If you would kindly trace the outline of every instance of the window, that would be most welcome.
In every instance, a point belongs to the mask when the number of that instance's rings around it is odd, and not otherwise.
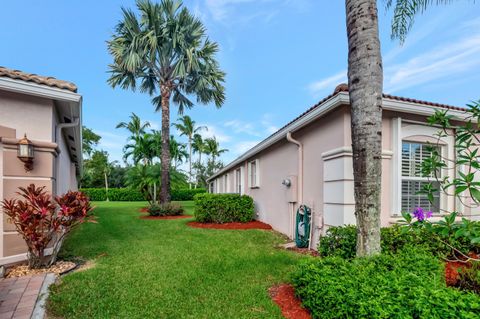
[[[251,188],[256,188],[260,186],[259,179],[259,163],[258,158],[257,160],[251,161],[249,164],[249,184]]]
[[[401,208],[402,212],[411,212],[417,207],[421,207],[425,210],[430,210],[433,212],[439,212],[440,204],[440,195],[439,191],[435,192],[433,203],[430,202],[425,194],[418,194],[426,184],[431,183],[434,189],[439,189],[439,183],[432,180],[433,174],[429,176],[430,178],[422,176],[421,169],[421,164],[423,160],[430,157],[432,153],[431,148],[434,146],[420,143],[404,142],[402,144],[402,165],[401,169],[402,173],[401,190]]]
[[[242,194],[243,190],[242,183],[243,178],[242,177],[242,170],[243,169],[239,168],[235,170],[235,192],[238,194]]]
[[[210,182],[209,185],[209,191],[210,193],[214,193],[214,182]]]

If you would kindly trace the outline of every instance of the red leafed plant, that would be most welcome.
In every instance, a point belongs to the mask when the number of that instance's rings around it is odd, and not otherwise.
[[[56,262],[57,256],[64,239],[75,227],[84,222],[94,220],[91,214],[92,208],[88,199],[84,194],[80,192],[70,191],[63,195],[53,198],[45,191],[45,187],[37,187],[32,183],[26,188],[20,187],[17,193],[22,199],[7,199],[2,202],[4,212],[14,224],[17,230],[25,241],[28,247],[28,263],[30,268],[38,268],[50,266]],[[47,257],[45,251],[50,244],[53,252]]]

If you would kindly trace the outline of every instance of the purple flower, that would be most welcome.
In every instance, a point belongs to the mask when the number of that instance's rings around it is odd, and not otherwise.
[[[413,216],[419,220],[420,221],[426,220],[425,219],[425,214],[422,208],[420,207],[416,207],[418,208],[415,208],[413,212]]]
[[[432,211],[428,211],[426,214],[426,217],[427,219],[432,217],[433,216],[433,212]]]

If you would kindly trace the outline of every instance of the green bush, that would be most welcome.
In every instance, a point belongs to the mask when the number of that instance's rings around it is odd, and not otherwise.
[[[301,299],[304,306],[311,311],[312,317],[325,319],[336,318],[456,318],[477,318],[480,311],[480,297],[472,293],[460,291],[446,286],[445,281],[443,263],[436,257],[429,253],[415,251],[409,249],[401,251],[397,254],[385,254],[368,258],[357,258],[349,260],[338,257],[314,258],[306,260],[298,267],[293,276],[293,282],[296,293]]]
[[[135,189],[131,188],[110,188],[108,192],[110,201],[145,201],[146,199],[143,194],[139,191]],[[197,189],[180,189],[171,191],[171,201],[188,201],[193,200],[194,195],[204,193],[207,191],[202,188]],[[106,196],[106,192],[104,188],[84,188],[79,191],[84,193],[91,201],[105,201],[107,197]]]
[[[198,188],[196,189],[182,189],[172,190],[171,193],[171,197],[173,201],[191,201],[193,200],[195,195],[198,194],[206,193],[206,189],[202,188]]]
[[[183,215],[184,211],[182,207],[178,204],[173,203],[161,204],[155,204],[157,203],[150,205],[148,208],[148,212],[150,216],[176,216]]]
[[[141,192],[134,189],[126,188],[112,188],[108,190],[108,197],[110,201],[145,201],[144,197]],[[84,193],[91,201],[105,201],[107,197],[105,189],[99,188],[85,188],[79,190]]]
[[[194,196],[195,205],[195,209],[194,213],[195,217],[198,222],[207,223],[248,222],[254,219],[254,206],[253,199],[247,195],[231,194],[210,194],[206,193],[204,194],[198,194]]]
[[[425,230],[417,233],[406,232],[401,229],[406,226],[395,225],[381,228],[381,244],[382,252],[387,253],[394,253],[406,247],[412,246],[421,247],[437,255],[447,255],[449,251],[448,247],[433,238],[431,234]],[[355,258],[356,252],[357,230],[356,226],[349,225],[347,226],[341,226],[331,227],[327,230],[326,235],[320,237],[319,244],[317,248],[321,256],[336,256],[347,259]]]

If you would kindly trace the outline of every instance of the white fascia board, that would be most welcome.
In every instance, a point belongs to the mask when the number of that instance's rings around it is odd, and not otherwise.
[[[81,95],[67,90],[54,87],[50,87],[45,85],[41,85],[33,82],[28,82],[21,80],[17,80],[4,77],[0,77],[0,90],[4,90],[13,92],[46,98],[62,101],[74,102],[79,103],[81,99]]]
[[[390,99],[385,99],[384,97],[382,104],[382,110],[393,111],[403,113],[413,114],[427,116],[433,115],[437,110],[443,110],[447,111],[449,115],[452,115],[456,118],[465,120],[472,115],[467,110],[463,111],[452,109],[448,109],[441,107],[415,103]]]
[[[293,132],[305,126],[339,106],[343,104],[348,104],[348,93],[342,92],[324,102],[324,103],[305,115],[287,126],[261,142],[245,153],[208,178],[207,181],[210,181],[248,159],[258,153],[279,141],[285,139],[288,132]]]

